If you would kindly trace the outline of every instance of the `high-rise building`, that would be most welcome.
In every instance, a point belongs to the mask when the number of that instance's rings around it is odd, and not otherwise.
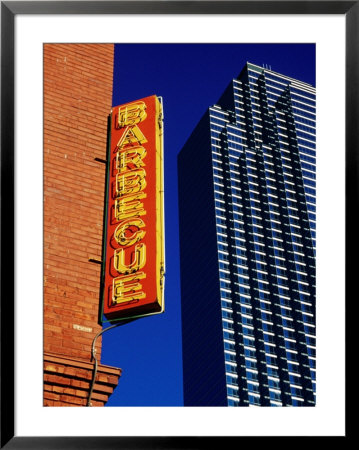
[[[191,135],[178,157],[179,185],[180,238],[184,391],[184,406],[315,406],[315,133],[315,87],[260,66],[247,63],[237,78],[232,80],[217,104],[209,108]]]

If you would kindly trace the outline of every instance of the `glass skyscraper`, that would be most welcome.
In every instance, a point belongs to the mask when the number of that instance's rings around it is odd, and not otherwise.
[[[237,78],[232,80],[217,104],[208,109],[178,156],[179,194],[184,397],[184,406],[315,406],[315,204],[315,87],[260,66],[247,63]]]

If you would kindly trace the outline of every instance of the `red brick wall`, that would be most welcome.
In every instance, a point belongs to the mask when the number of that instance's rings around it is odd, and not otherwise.
[[[44,361],[44,406],[87,406],[88,402],[90,388],[93,376],[93,365],[87,362],[54,356],[49,354],[45,354]],[[119,369],[107,366],[100,365],[98,370],[94,387],[91,397],[91,406],[104,406],[114,389],[117,385],[119,376]]]
[[[110,44],[44,44],[44,350],[46,354],[59,355],[90,362],[92,340],[101,327],[98,322],[100,275],[101,266],[88,260],[101,260],[105,177],[105,165],[94,158],[106,159],[107,129],[107,117],[111,110],[114,46]],[[97,346],[97,353],[100,360],[101,337]]]

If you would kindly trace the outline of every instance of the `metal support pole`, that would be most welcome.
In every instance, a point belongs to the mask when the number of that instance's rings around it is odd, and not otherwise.
[[[94,360],[94,367],[92,379],[89,394],[87,405],[87,407],[91,407],[92,406],[91,401],[91,399],[94,387],[98,366],[98,361],[96,357],[96,349],[95,347],[97,338],[103,334],[105,332],[117,327],[128,323],[131,322],[137,319],[127,319],[100,331],[101,332],[97,333],[93,340],[92,347],[92,357],[91,361]]]

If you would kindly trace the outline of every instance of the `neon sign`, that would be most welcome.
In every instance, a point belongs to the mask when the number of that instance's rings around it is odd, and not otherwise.
[[[103,314],[109,321],[125,318],[132,318],[162,312],[164,308],[163,293],[164,265],[164,229],[163,206],[163,144],[162,104],[155,95],[113,108],[111,116],[111,134],[108,163],[107,219],[105,245]]]

